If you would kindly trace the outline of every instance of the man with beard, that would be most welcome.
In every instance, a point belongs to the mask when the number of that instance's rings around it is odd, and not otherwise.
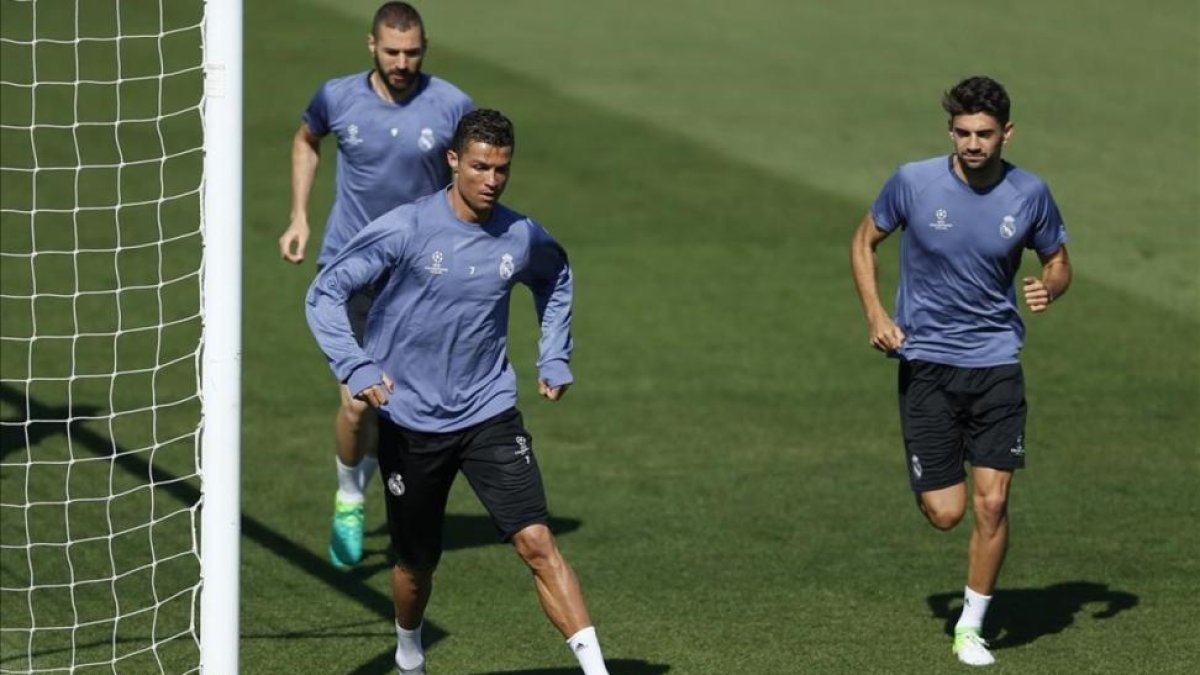
[[[893,174],[858,227],[851,244],[852,273],[869,326],[870,342],[875,348],[899,359],[899,404],[909,478],[920,510],[937,530],[950,530],[964,517],[968,494],[964,461],[970,462],[974,521],[969,544],[964,607],[956,628],[952,651],[962,663],[987,666],[995,661],[981,635],[983,620],[1007,549],[1009,488],[1015,468],[1024,467],[1026,406],[1023,375],[1018,359],[1025,331],[1018,309],[1014,284],[1024,248],[1034,249],[1042,265],[1041,277],[1024,276],[1021,290],[1029,311],[1040,314],[1062,297],[1071,280],[1064,222],[1045,182],[1001,159],[1002,150],[1013,135],[1008,94],[999,83],[987,77],[971,77],[957,84],[943,96],[954,153],[904,165]],[[890,318],[878,295],[874,253],[878,244],[895,230],[903,230],[895,319]]]
[[[421,629],[442,547],[447,494],[461,471],[487,510],[500,537],[509,542],[531,571],[543,610],[568,643],[586,675],[607,675],[600,648],[576,575],[564,559],[549,528],[546,499],[534,445],[517,408],[517,379],[506,350],[511,290],[519,283],[531,289],[540,327],[537,364],[539,393],[551,402],[562,399],[574,379],[570,369],[573,284],[566,253],[539,223],[499,203],[510,176],[515,141],[511,122],[498,111],[482,109],[464,115],[446,156],[454,176],[448,188],[387,212],[358,233],[327,265],[310,286],[306,309],[309,326],[338,379],[379,413],[379,464],[386,481],[387,514],[394,560],[392,581],[397,639],[396,662],[402,673],[425,673]],[[378,292],[361,345],[353,338],[345,307],[354,293],[366,287]]]
[[[320,271],[365,224],[393,208],[438,190],[450,181],[445,155],[459,119],[474,107],[469,97],[448,82],[420,72],[428,42],[420,15],[410,4],[390,1],[377,9],[367,43],[375,63],[372,70],[327,81],[314,95],[292,140],[291,221],[278,243],[283,259],[296,265],[304,261],[310,230],[307,213],[308,201],[319,163],[321,139],[331,132],[337,136],[338,152],[335,198],[325,229],[317,266]],[[373,455],[377,435],[375,415],[342,385],[335,423],[335,437],[338,483],[329,549],[332,564],[344,569],[361,561],[363,550],[364,491],[378,465]],[[357,337],[361,339],[372,300],[370,289],[362,289],[345,307]]]

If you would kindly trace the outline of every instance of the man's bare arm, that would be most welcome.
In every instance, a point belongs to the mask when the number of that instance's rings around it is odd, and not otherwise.
[[[850,253],[853,276],[862,306],[869,325],[870,342],[875,348],[885,352],[892,352],[899,348],[905,339],[904,333],[894,322],[883,305],[878,295],[876,247],[890,234],[881,230],[877,227],[872,214],[869,212],[864,215],[852,239]]]
[[[291,185],[292,199],[289,225],[279,240],[280,252],[284,260],[297,264],[301,263],[304,259],[310,232],[307,216],[308,201],[315,178],[320,158],[320,137],[313,134],[306,124],[302,124],[293,137],[291,157]]]

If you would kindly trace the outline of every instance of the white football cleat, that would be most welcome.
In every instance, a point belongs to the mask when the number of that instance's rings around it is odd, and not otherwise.
[[[973,666],[985,666],[995,663],[995,658],[987,648],[987,643],[980,635],[978,629],[969,628],[956,629],[952,651],[962,663]]]

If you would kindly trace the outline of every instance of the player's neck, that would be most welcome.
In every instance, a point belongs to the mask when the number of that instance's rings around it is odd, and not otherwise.
[[[1005,170],[1003,160],[998,160],[976,170],[963,166],[956,154],[952,159],[952,167],[955,174],[970,187],[977,190],[985,190],[994,186],[1002,180]]]
[[[464,222],[479,225],[485,223],[490,217],[492,209],[477,210],[471,207],[462,197],[454,185],[452,185],[447,194],[449,204],[452,210],[458,219]]]

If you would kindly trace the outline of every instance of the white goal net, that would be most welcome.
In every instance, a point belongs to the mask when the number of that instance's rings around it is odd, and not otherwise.
[[[205,7],[202,0],[0,0],[0,672],[184,673],[201,669],[201,452],[207,394],[201,388],[205,323],[214,310],[205,305]]]

